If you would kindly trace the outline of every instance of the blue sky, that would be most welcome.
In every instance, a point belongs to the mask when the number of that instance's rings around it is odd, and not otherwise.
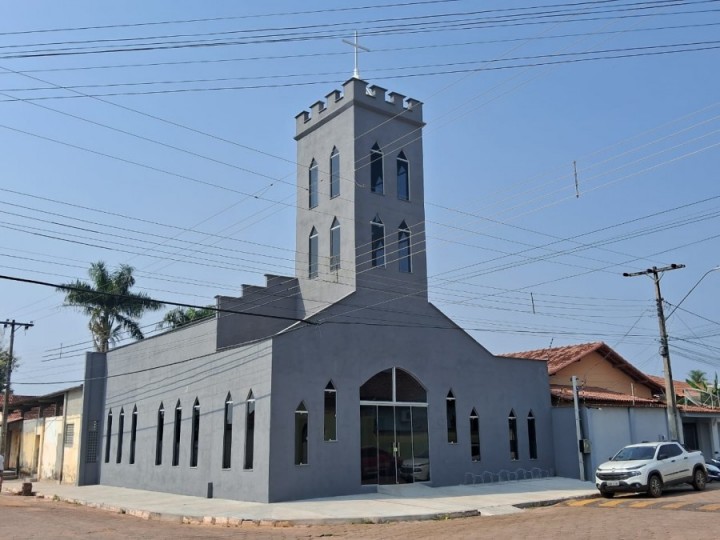
[[[368,51],[359,55],[362,79],[424,102],[424,146],[430,299],[491,351],[500,353],[603,340],[646,373],[662,374],[652,280],[621,274],[676,263],[688,265],[663,277],[663,296],[676,305],[707,271],[720,264],[720,189],[715,178],[720,156],[720,105],[719,84],[720,1],[475,2],[470,0],[402,2],[352,0],[332,9],[327,2],[237,2],[5,3],[0,12],[0,142],[3,168],[0,177],[0,274],[57,283],[84,279],[91,261],[135,266],[138,290],[171,301],[211,305],[216,294],[237,295],[242,284],[263,284],[263,273],[294,273],[295,115],[340,86],[353,74],[352,48],[342,42],[356,30]],[[63,296],[50,288],[0,280],[0,318],[36,323],[30,331],[17,333],[15,346],[21,365],[14,375],[16,392],[38,394],[74,384],[82,378],[83,352],[92,347],[84,316],[62,306]],[[683,380],[689,370],[718,371],[720,344],[719,272],[708,274],[668,320],[674,375]],[[153,313],[142,320],[150,335],[162,314]]]

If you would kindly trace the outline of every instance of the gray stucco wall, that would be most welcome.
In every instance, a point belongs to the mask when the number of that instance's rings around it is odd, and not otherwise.
[[[557,476],[580,479],[578,453],[578,445],[576,431],[574,408],[570,407],[554,407],[552,410],[552,431],[554,442],[554,454],[555,471]]]
[[[660,408],[604,407],[602,408],[587,408],[583,409],[587,419],[587,433],[592,442],[592,451],[587,462],[589,478],[594,479],[594,472],[598,465],[605,461],[625,445],[641,442],[645,440],[653,441],[659,440],[660,436],[667,438],[667,426],[665,410]]]
[[[201,496],[206,496],[211,482],[213,497],[261,501],[267,500],[267,492],[270,395],[271,342],[264,341],[251,345],[215,352],[215,321],[211,321],[142,341],[108,353],[108,384],[104,417],[111,408],[113,412],[113,429],[110,442],[110,461],[102,463],[102,484]],[[256,422],[253,470],[243,470],[246,400],[251,389],[256,400]],[[224,406],[229,392],[233,401],[232,461],[230,469],[222,469]],[[198,467],[190,467],[191,424],[192,408],[197,398],[200,408]],[[177,466],[172,466],[175,408],[179,400],[182,409],[179,462]],[[162,464],[155,465],[158,409],[162,402],[165,410]],[[133,407],[137,407],[138,419],[135,464],[129,464],[131,419]],[[121,407],[125,413],[122,458],[117,464],[118,416]]]
[[[431,483],[435,486],[462,484],[466,473],[537,468],[551,470],[554,464],[548,377],[545,363],[531,360],[501,359],[494,357],[432,306],[418,299],[407,299],[391,306],[398,326],[379,326],[363,324],[355,315],[346,320],[337,313],[349,306],[368,302],[362,295],[351,295],[346,305],[342,302],[317,318],[320,324],[277,337],[273,349],[273,385],[270,490],[270,501],[356,493],[362,490],[360,466],[359,387],[378,372],[395,366],[408,371],[427,389],[430,438]],[[302,400],[309,412],[309,464],[298,466],[294,464],[294,411]],[[323,441],[323,390],[330,380],[337,390],[338,441]],[[446,398],[451,389],[456,398],[458,421],[458,443],[447,443]],[[479,415],[482,458],[480,462],[471,462],[469,416],[474,407]],[[518,419],[520,460],[510,460],[508,416],[513,408]],[[528,454],[527,415],[532,410],[536,422],[538,459],[530,460]]]

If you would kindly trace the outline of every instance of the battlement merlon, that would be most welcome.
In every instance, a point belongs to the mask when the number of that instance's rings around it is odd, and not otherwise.
[[[296,116],[296,140],[302,136],[306,131],[315,129],[320,125],[349,107],[352,103],[387,114],[412,123],[422,127],[424,124],[422,120],[422,102],[395,92],[389,92],[384,88],[377,86],[372,86],[360,79],[352,78],[343,84],[342,92],[335,90],[327,95],[325,100],[320,100],[311,105],[310,111],[303,111]]]

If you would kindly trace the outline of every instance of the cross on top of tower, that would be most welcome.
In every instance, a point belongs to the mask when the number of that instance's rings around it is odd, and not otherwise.
[[[347,44],[354,48],[354,65],[353,78],[360,79],[358,63],[358,50],[360,49],[367,52],[371,50],[363,46],[358,43],[358,34],[356,30],[354,33],[354,41],[355,42],[343,39],[342,41]]]

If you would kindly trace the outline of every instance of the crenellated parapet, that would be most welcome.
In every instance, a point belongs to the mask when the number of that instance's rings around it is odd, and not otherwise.
[[[353,104],[357,106],[369,108],[416,124],[420,126],[424,125],[422,119],[422,102],[395,92],[389,92],[385,89],[376,85],[372,86],[360,79],[353,78],[344,83],[342,92],[337,89],[327,95],[325,100],[320,100],[311,105],[309,111],[303,111],[296,116],[296,139],[309,130],[315,129]]]

